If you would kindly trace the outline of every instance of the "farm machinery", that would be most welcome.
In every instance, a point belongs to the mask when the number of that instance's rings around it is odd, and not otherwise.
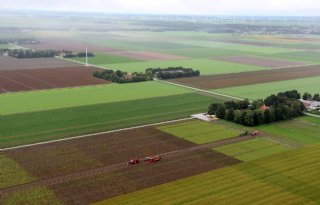
[[[142,160],[145,161],[143,162],[150,164],[150,163],[154,163],[157,162],[161,160],[161,156],[148,156]],[[127,163],[128,166],[133,165],[139,164],[140,163],[140,159],[136,158],[132,159],[130,159]]]
[[[256,136],[260,134],[259,133],[258,131],[254,131],[253,132],[252,131],[250,135],[252,136]]]
[[[152,163],[157,162],[161,160],[161,156],[149,156],[145,158],[144,161],[145,162],[149,164],[150,163]]]
[[[249,131],[245,131],[238,136],[242,137],[246,136],[250,134],[250,136],[256,136],[260,134],[258,131],[254,131],[250,132]]]
[[[134,165],[140,163],[140,160],[136,158],[134,159],[132,159],[127,162],[127,165]]]

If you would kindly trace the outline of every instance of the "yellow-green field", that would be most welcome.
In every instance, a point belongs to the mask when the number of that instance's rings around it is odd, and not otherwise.
[[[319,194],[320,186],[320,180],[318,173],[320,166],[318,162],[320,155],[320,145],[314,145],[300,149],[287,152],[259,160],[248,162],[188,178],[143,190],[97,203],[94,205],[119,204],[217,204],[263,204],[267,205],[272,204],[320,204]]]

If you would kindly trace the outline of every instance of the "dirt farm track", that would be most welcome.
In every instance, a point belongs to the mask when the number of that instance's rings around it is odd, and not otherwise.
[[[29,183],[10,187],[0,190],[4,196],[26,189],[39,186],[45,186],[54,191],[61,200],[67,204],[87,204],[138,190],[212,170],[239,163],[239,160],[211,150],[212,147],[248,140],[247,138],[238,137],[208,144],[209,145],[198,145],[162,132],[154,127],[148,127],[133,130],[95,136],[93,141],[92,138],[84,138],[12,150],[3,152],[5,155],[19,163],[26,171],[36,177],[34,181]],[[161,161],[154,164],[147,164],[143,163],[133,166],[127,166],[126,161],[131,158],[135,157],[140,158],[160,153],[163,158]]]
[[[172,82],[190,86],[203,89],[214,89],[246,85],[262,83],[279,81],[295,79],[311,77],[318,76],[320,75],[320,65],[312,65],[308,66],[305,66],[289,68],[277,69],[248,72],[228,74],[209,76],[198,77],[186,78],[171,80]]]
[[[27,91],[47,89],[61,88],[82,86],[103,84],[110,83],[107,81],[92,77],[92,73],[99,69],[95,68],[80,66],[77,67],[55,68],[40,69],[12,70],[0,70],[0,92],[3,93],[23,91]]]

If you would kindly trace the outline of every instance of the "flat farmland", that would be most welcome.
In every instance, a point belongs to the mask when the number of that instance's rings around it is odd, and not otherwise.
[[[123,57],[131,58],[144,61],[171,60],[182,60],[187,59],[189,58],[184,56],[172,55],[163,53],[147,51],[127,51],[125,52],[113,52],[109,54],[111,54]]]
[[[71,62],[56,58],[46,58],[26,59],[17,59],[9,57],[1,56],[0,57],[0,70],[20,70],[33,69],[52,68],[63,67],[61,68],[68,67],[75,67],[80,65],[77,63]]]
[[[93,57],[88,58],[88,62],[91,64],[97,65],[106,64],[111,63],[109,64],[118,63],[125,63],[136,62],[140,62],[143,60],[139,60],[132,58],[126,57],[114,55],[113,53],[95,53],[95,56]],[[78,61],[84,63],[86,62],[86,59],[84,58],[72,58],[72,60]]]
[[[270,57],[279,58],[285,59],[294,60],[302,61],[312,63],[320,63],[320,53],[316,51],[298,51],[294,52],[290,52],[280,53],[274,55],[270,55]]]
[[[227,73],[242,72],[249,71],[262,70],[266,68],[257,66],[245,65],[225,62],[207,59],[202,59],[197,59],[178,60],[164,61],[142,62],[134,63],[130,63],[110,64],[102,65],[102,66],[113,69],[118,69],[129,72],[135,72],[133,71],[144,72],[148,68],[158,68],[158,67],[162,68],[171,67],[184,66],[182,67],[192,68],[196,70],[200,70],[201,75],[207,75]]]
[[[279,139],[284,139],[290,141],[294,144],[302,145],[311,144],[315,144],[320,142],[320,118],[317,118],[306,116],[289,121],[274,123],[270,125],[264,125],[259,127],[259,131],[260,129],[264,133]]]
[[[212,170],[221,168],[239,163],[240,161],[209,149],[205,148],[187,151],[195,145],[195,144],[162,132],[153,127],[138,129],[93,137],[73,140],[8,151],[4,153],[10,158],[14,160],[29,173],[37,178],[30,183],[13,186],[8,186],[2,190],[4,202],[16,200],[18,195],[22,193],[22,198],[27,192],[44,193],[36,197],[30,197],[24,200],[36,203],[51,198],[64,204],[86,204],[99,201],[150,187],[194,175]],[[125,162],[132,157],[138,157],[142,158],[153,154],[163,154],[162,160],[155,164],[140,164],[130,167],[126,166]],[[179,149],[183,152],[175,154]],[[35,191],[40,188],[44,190]]]
[[[136,100],[157,97],[163,97],[167,96],[191,93],[192,91],[182,88],[158,82],[154,81],[152,82],[147,82],[128,84],[113,84],[92,86],[71,88],[57,89],[42,91],[38,91],[23,93],[13,93],[1,95],[0,98],[3,104],[0,108],[0,113],[4,114],[8,114],[39,111],[46,110],[64,108],[88,105],[96,104],[109,103],[124,101]]]
[[[77,136],[83,134],[87,134],[112,130],[165,121],[178,119],[188,117],[192,114],[206,111],[208,104],[215,102],[221,102],[222,99],[190,93],[184,94],[133,100],[118,102],[71,107],[67,108],[43,111],[4,115],[1,116],[2,122],[0,125],[1,133],[0,140],[1,148],[59,139]]]
[[[96,78],[92,76],[93,72],[101,69],[90,67],[86,67],[81,67],[54,68],[44,69],[17,70],[0,70],[0,92],[4,93],[24,91],[63,88],[83,86],[106,84],[111,83],[111,82]]]
[[[48,49],[57,50],[70,50],[76,52],[85,52],[85,48],[86,44],[85,41],[79,41],[74,39],[51,37],[47,37],[49,38],[39,38],[40,43],[38,44],[34,44],[30,45],[30,44],[26,45],[22,45],[22,46],[35,50],[44,50]],[[91,52],[103,52],[114,51],[118,51],[120,50],[108,47],[101,46],[99,45],[89,44],[87,49]]]
[[[222,146],[214,149],[214,150],[236,158],[242,161],[251,161],[255,160],[269,156],[284,152],[292,149],[292,147],[283,145],[280,143],[275,142],[262,138],[256,138],[258,139],[254,139],[247,141],[241,142],[229,145]]]
[[[186,56],[194,58],[206,58],[223,57],[230,56],[249,55],[259,55],[259,53],[255,53],[254,51],[246,51],[246,52],[228,49],[222,48],[208,48],[202,47],[200,48],[188,48],[180,49],[168,50],[164,50],[162,51],[168,53],[172,54]]]
[[[272,58],[268,58],[255,56],[229,56],[227,57],[223,57],[215,58],[213,59],[229,62],[235,63],[246,64],[257,66],[272,68],[277,68],[290,67],[301,66],[306,64],[306,63],[290,61],[286,60]]]
[[[258,84],[233,87],[228,88],[216,89],[214,91],[219,93],[228,94],[226,95],[236,96],[253,100],[258,99],[262,99],[269,95],[289,90],[293,90],[295,89],[302,93],[307,92],[314,93],[318,93],[319,91],[318,86],[320,82],[320,77],[312,77],[308,78],[303,78],[292,80],[287,80],[276,82],[262,83]]]
[[[265,158],[250,162],[243,163],[222,169],[213,171],[151,188],[96,203],[94,205],[115,204],[193,204],[267,204],[319,204],[318,190],[320,189],[318,171],[320,167],[318,158],[320,157],[319,145],[314,145],[303,148],[286,152]]]
[[[287,80],[297,79],[301,79],[309,77],[320,76],[320,65],[311,65],[309,66],[293,67],[287,68],[257,71],[226,74],[207,76],[198,77],[190,78],[183,78],[179,79],[171,80],[173,82],[191,86],[194,87],[206,89],[212,89],[225,88],[246,85],[257,84],[271,82],[276,82],[281,81],[285,82]],[[248,89],[243,89],[244,92]]]
[[[235,129],[223,126],[223,125],[215,123],[198,121],[199,120],[194,120],[186,122],[173,124],[159,127],[160,130],[162,131],[173,135],[187,140],[197,144],[202,144],[225,139],[234,137],[238,136],[242,132],[239,130]]]

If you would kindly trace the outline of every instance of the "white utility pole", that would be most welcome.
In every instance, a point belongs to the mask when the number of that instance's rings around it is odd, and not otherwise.
[[[89,66],[88,61],[88,49],[86,44],[86,62],[85,66]]]

